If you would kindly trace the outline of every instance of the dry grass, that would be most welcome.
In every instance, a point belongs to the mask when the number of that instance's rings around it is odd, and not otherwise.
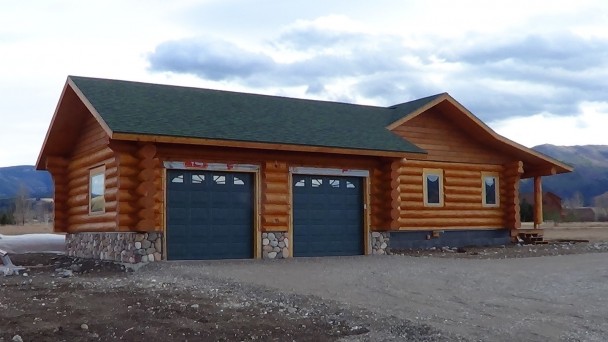
[[[571,222],[559,223],[547,222],[540,225],[544,230],[544,237],[548,240],[587,240],[595,242],[602,241],[608,241],[608,222]],[[521,228],[532,228],[531,223],[523,223]]]
[[[16,235],[38,233],[53,233],[53,224],[27,224],[23,226],[16,225],[12,225],[0,226],[0,234],[9,235]]]

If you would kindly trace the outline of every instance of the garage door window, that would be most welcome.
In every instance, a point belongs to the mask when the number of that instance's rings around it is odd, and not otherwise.
[[[203,174],[193,174],[191,179],[193,184],[200,184],[204,183],[205,179],[205,175]]]

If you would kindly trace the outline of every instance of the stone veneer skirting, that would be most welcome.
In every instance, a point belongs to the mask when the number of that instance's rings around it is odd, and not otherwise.
[[[262,233],[262,259],[281,259],[289,257],[289,241],[287,232],[272,232],[268,233]]]
[[[390,232],[371,232],[371,238],[372,254],[379,255],[390,254]]]
[[[118,262],[135,264],[140,263],[144,263],[162,260],[163,237],[161,233],[152,232],[150,233],[144,233],[126,232],[122,233],[106,232],[99,233],[89,232],[66,234],[66,251],[69,256],[83,258],[114,261]]]

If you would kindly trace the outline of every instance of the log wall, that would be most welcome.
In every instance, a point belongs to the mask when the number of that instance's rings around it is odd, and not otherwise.
[[[393,215],[399,230],[467,229],[500,228],[505,228],[505,219],[504,204],[507,200],[505,182],[499,176],[500,207],[487,207],[482,204],[482,172],[494,172],[503,173],[503,165],[481,164],[452,163],[428,161],[402,160],[393,169],[397,173],[399,204],[397,208],[397,215]],[[442,169],[444,177],[443,182],[444,205],[440,207],[429,207],[424,205],[423,190],[423,172],[424,168],[437,169]]]
[[[54,186],[54,232],[66,232],[68,228],[67,218],[68,216],[68,208],[67,204],[68,196],[68,184],[67,167],[69,163],[67,159],[59,157],[47,157],[46,168],[52,175]]]
[[[118,187],[118,164],[113,152],[108,146],[108,136],[98,124],[94,118],[91,116],[86,119],[74,146],[72,153],[68,160],[63,173],[57,172],[57,179],[61,181],[56,184],[56,200],[55,205],[59,207],[56,213],[60,215],[60,220],[55,221],[55,231],[66,231],[71,233],[89,231],[114,231],[117,227]],[[89,178],[90,170],[99,166],[105,166],[105,213],[89,214]],[[60,199],[62,195],[67,197],[64,199]]]
[[[371,226],[372,230],[388,230],[391,226],[391,206],[392,202],[391,195],[391,171],[390,164],[388,162],[373,169],[370,174],[370,205],[371,209],[370,216]]]
[[[504,171],[501,178],[505,188],[505,200],[504,207],[506,228],[513,230],[519,229],[521,226],[520,210],[519,187],[521,176],[523,172],[523,162],[519,161],[504,164]]]
[[[509,157],[503,153],[487,148],[485,142],[475,140],[475,136],[467,134],[463,129],[459,128],[457,122],[453,122],[444,115],[437,109],[430,109],[430,110],[410,120],[395,128],[393,132],[403,137],[428,152],[427,160],[466,163],[491,164],[501,165],[510,161]]]
[[[387,229],[390,224],[390,203],[384,202],[391,195],[386,192],[387,186],[390,182],[390,170],[385,166],[387,161],[372,157],[346,156],[274,151],[246,150],[231,148],[220,148],[171,144],[157,144],[157,156],[161,161],[185,161],[189,160],[232,164],[243,163],[260,165],[261,184],[259,184],[260,212],[261,231],[274,232],[289,231],[291,223],[291,179],[289,175],[289,168],[303,166],[310,167],[362,169],[370,171],[372,211],[372,227],[378,226]]]
[[[262,171],[262,211],[261,213],[262,231],[289,231],[291,206],[290,199],[289,168],[286,162],[267,162],[263,163],[261,173]]]

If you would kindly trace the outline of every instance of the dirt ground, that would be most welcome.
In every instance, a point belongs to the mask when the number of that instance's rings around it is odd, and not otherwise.
[[[552,240],[565,240],[569,239],[586,240],[593,242],[602,241],[608,241],[608,222],[598,222],[594,223],[561,223],[558,225],[547,224],[543,226],[545,239]]]
[[[408,251],[389,257],[309,258],[280,261],[171,262],[150,264],[135,272],[129,272],[119,265],[52,254],[29,254],[12,256],[14,263],[28,268],[21,276],[0,276],[0,341],[107,341],[111,340],[146,341],[430,341],[502,340],[541,341],[551,340],[574,341],[608,341],[608,296],[608,275],[605,263],[608,257],[608,242],[559,242],[542,245]],[[581,229],[602,231],[606,229],[589,226],[550,228],[555,239],[582,240]],[[600,232],[595,235],[599,240],[608,241]]]
[[[166,281],[157,281],[146,276],[142,279],[142,271],[128,272],[120,265],[89,260],[80,260],[58,255],[40,254],[25,254],[11,257],[15,264],[29,267],[22,275],[0,277],[0,341],[105,341],[116,340],[139,341],[337,341],[387,341],[400,340],[423,341],[447,341],[446,336],[427,325],[417,324],[392,318],[380,319],[368,313],[347,311],[339,305],[311,296],[289,295],[267,289],[211,277],[199,277],[195,284],[183,284],[181,277]],[[171,267],[168,262],[160,267]]]
[[[52,224],[27,224],[22,226],[20,225],[10,225],[0,226],[0,234],[9,235],[31,234],[36,233],[53,233],[53,228]]]

